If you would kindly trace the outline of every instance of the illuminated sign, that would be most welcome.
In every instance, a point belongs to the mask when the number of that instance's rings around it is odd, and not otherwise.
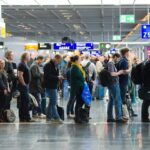
[[[24,49],[24,50],[28,51],[32,50],[37,51],[38,49],[38,44],[36,43],[28,43],[30,44],[25,44]]]
[[[120,23],[135,23],[135,15],[120,15]]]
[[[79,50],[85,50],[83,49],[92,50],[94,48],[94,44],[92,43],[75,43],[75,48]]]
[[[141,38],[144,39],[150,39],[150,25],[148,24],[146,25],[142,25],[141,28]]]
[[[53,46],[54,50],[74,50],[75,48],[74,49],[74,44],[68,43],[54,43]]]

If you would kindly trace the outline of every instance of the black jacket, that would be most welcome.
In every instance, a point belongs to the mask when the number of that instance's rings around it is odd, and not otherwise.
[[[58,66],[57,68],[52,60],[50,62],[45,65],[44,70],[44,83],[46,88],[51,89],[57,89],[58,85],[58,81],[59,81],[58,77],[59,75],[59,71]]]
[[[6,89],[8,88],[8,82],[7,78],[6,73],[0,73],[0,92],[2,92]]]

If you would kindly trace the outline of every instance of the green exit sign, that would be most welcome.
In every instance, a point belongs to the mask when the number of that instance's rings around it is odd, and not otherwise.
[[[113,35],[113,41],[120,41],[121,40],[121,36],[119,35]]]
[[[135,23],[135,15],[120,15],[120,23]]]
[[[107,49],[111,48],[111,43],[100,43],[99,48],[104,50]]]

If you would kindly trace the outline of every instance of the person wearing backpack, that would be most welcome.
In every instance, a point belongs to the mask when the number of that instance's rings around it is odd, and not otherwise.
[[[86,54],[84,59],[81,64],[86,74],[86,82],[88,83],[91,94],[92,94],[93,86],[93,82],[96,78],[96,68],[95,64],[90,61],[90,55],[88,54]]]
[[[122,103],[122,107],[123,117],[124,119],[128,119],[129,117],[128,111],[127,108],[127,101],[126,96],[128,85],[129,75],[130,71],[128,59],[129,57],[129,50],[128,48],[124,48],[120,50],[121,56],[121,58],[117,65],[118,72],[120,70],[124,70],[124,74],[122,74],[119,76],[119,80],[121,93]]]
[[[107,122],[112,122],[125,123],[128,121],[124,119],[122,117],[122,103],[120,90],[119,83],[119,75],[125,74],[123,70],[117,71],[115,64],[117,63],[119,58],[120,58],[120,55],[116,53],[117,54],[113,54],[113,55],[109,62],[108,63],[108,71],[110,74],[112,79],[111,84],[110,82],[108,86],[109,94],[109,99],[107,113]],[[116,119],[114,119],[113,114],[113,105],[115,105],[115,113]]]

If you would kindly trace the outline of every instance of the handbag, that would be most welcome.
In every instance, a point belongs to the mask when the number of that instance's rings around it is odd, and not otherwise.
[[[88,83],[84,84],[84,88],[83,89],[81,97],[82,95],[82,98],[83,102],[88,106],[92,105],[91,104],[92,98],[89,88],[88,84],[86,84]]]
[[[143,86],[139,89],[138,94],[140,99],[145,100],[150,100],[150,88],[148,88]]]

